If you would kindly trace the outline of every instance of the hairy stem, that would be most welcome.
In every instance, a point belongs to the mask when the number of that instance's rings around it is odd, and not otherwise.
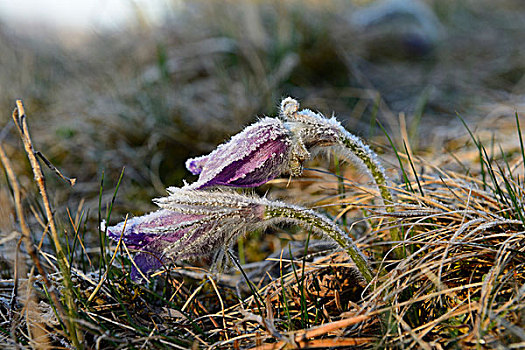
[[[311,229],[316,233],[327,236],[333,240],[343,248],[349,255],[367,282],[371,282],[373,278],[373,274],[367,262],[365,257],[349,236],[333,223],[326,218],[312,211],[282,204],[278,206],[270,206],[266,208],[265,215],[266,219],[276,219],[279,221],[288,222]]]
[[[363,142],[357,137],[351,134],[342,128],[343,133],[340,147],[336,147],[336,151],[339,151],[344,156],[354,163],[355,158],[358,158],[366,167],[369,174],[374,180],[377,186],[384,205],[387,212],[391,213],[395,211],[393,194],[389,188],[388,188],[386,175],[384,169],[380,163],[378,156]],[[398,228],[393,226],[390,230],[391,241],[401,242],[403,239]],[[403,248],[399,246],[394,252],[397,258],[403,258],[406,256]]]

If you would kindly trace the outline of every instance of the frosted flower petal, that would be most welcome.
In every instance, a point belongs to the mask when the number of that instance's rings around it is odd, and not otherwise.
[[[265,118],[260,121],[248,127],[208,155],[190,159],[186,163],[186,167],[194,174],[200,175],[196,182],[187,186],[187,189],[200,189],[215,186],[257,187],[278,176],[284,171],[288,169],[289,155],[291,148],[291,137],[290,133],[281,120],[273,118]]]
[[[110,238],[118,241],[122,235],[122,240],[129,248],[141,251],[135,258],[134,262],[145,275],[151,270],[155,270],[167,262],[163,253],[164,247],[172,243],[179,241],[185,237],[191,229],[191,223],[195,223],[202,219],[204,215],[185,214],[163,209],[138,217],[134,217],[118,224],[114,226],[108,227],[107,233]],[[131,275],[133,279],[137,279],[141,277],[134,265]]]
[[[239,235],[244,233],[247,225],[257,225],[264,216],[264,206],[250,197],[229,193],[189,190],[172,188],[170,196],[154,200],[162,209],[139,217],[135,217],[107,229],[108,235],[112,240],[119,240],[122,235],[122,240],[128,247],[139,251],[134,260],[135,264],[141,271],[145,275],[167,263],[171,262],[211,258],[218,252],[230,246]],[[141,280],[141,275],[134,266],[130,276],[135,280]]]

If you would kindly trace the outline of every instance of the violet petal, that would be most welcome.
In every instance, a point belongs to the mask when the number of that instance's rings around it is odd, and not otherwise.
[[[200,173],[198,181],[186,187],[188,189],[199,189],[216,185],[246,187],[256,187],[280,175],[283,170],[287,168],[291,141],[291,137],[289,131],[280,120],[272,118],[264,118],[264,119],[248,127],[234,137],[228,142],[219,146],[216,150],[206,156],[191,159],[186,162],[188,169],[194,173]]]
[[[189,159],[188,159],[185,164],[187,169],[194,175],[199,175],[202,171],[203,168],[208,160],[210,155],[206,155],[198,157]]]
[[[159,269],[163,265],[164,261],[153,252],[143,252],[136,255],[133,259],[137,267],[134,264],[131,271],[130,276],[132,280],[137,282],[143,279],[141,274],[148,277],[150,272]],[[137,270],[138,267],[142,273]]]
[[[199,219],[203,216],[195,215],[190,215],[167,210],[160,210],[138,217],[131,218],[114,226],[108,227],[108,236],[114,240],[118,241],[122,234],[122,240],[127,246],[133,249],[141,249],[159,239],[158,227],[173,227],[181,223],[194,221]],[[186,232],[186,230],[176,230],[176,231],[164,234],[161,240],[169,242],[175,241],[181,238]],[[123,234],[122,231],[125,225],[125,230]]]

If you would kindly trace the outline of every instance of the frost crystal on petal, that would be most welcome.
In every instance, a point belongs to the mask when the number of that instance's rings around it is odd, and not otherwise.
[[[265,118],[260,121],[246,128],[208,155],[190,159],[186,162],[186,166],[193,174],[200,175],[196,182],[187,186],[187,189],[200,189],[213,186],[257,187],[280,175],[283,171],[287,170],[292,141],[290,132],[281,120],[273,118]]]
[[[201,173],[204,166],[208,160],[209,156],[205,155],[206,156],[195,157],[197,158],[188,159],[185,164],[187,169],[194,175],[198,175]]]
[[[129,248],[141,251],[134,259],[135,263],[144,274],[161,266],[166,262],[165,257],[161,251],[166,244],[179,241],[188,233],[191,227],[190,223],[197,223],[204,215],[196,215],[179,213],[172,211],[163,209],[138,217],[134,217],[118,224],[107,228],[108,236],[114,240],[119,240],[122,235],[122,240]],[[135,280],[141,277],[134,266],[131,275]]]

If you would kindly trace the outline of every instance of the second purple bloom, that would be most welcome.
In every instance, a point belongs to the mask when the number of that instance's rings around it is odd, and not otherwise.
[[[238,134],[232,137],[230,141],[221,145],[210,154],[188,160],[185,165],[193,174],[199,175],[199,179],[185,188],[190,189],[200,189],[215,186],[257,187],[275,178],[288,169],[289,158],[292,144],[290,132],[281,120],[273,118],[265,118],[248,127]]]

